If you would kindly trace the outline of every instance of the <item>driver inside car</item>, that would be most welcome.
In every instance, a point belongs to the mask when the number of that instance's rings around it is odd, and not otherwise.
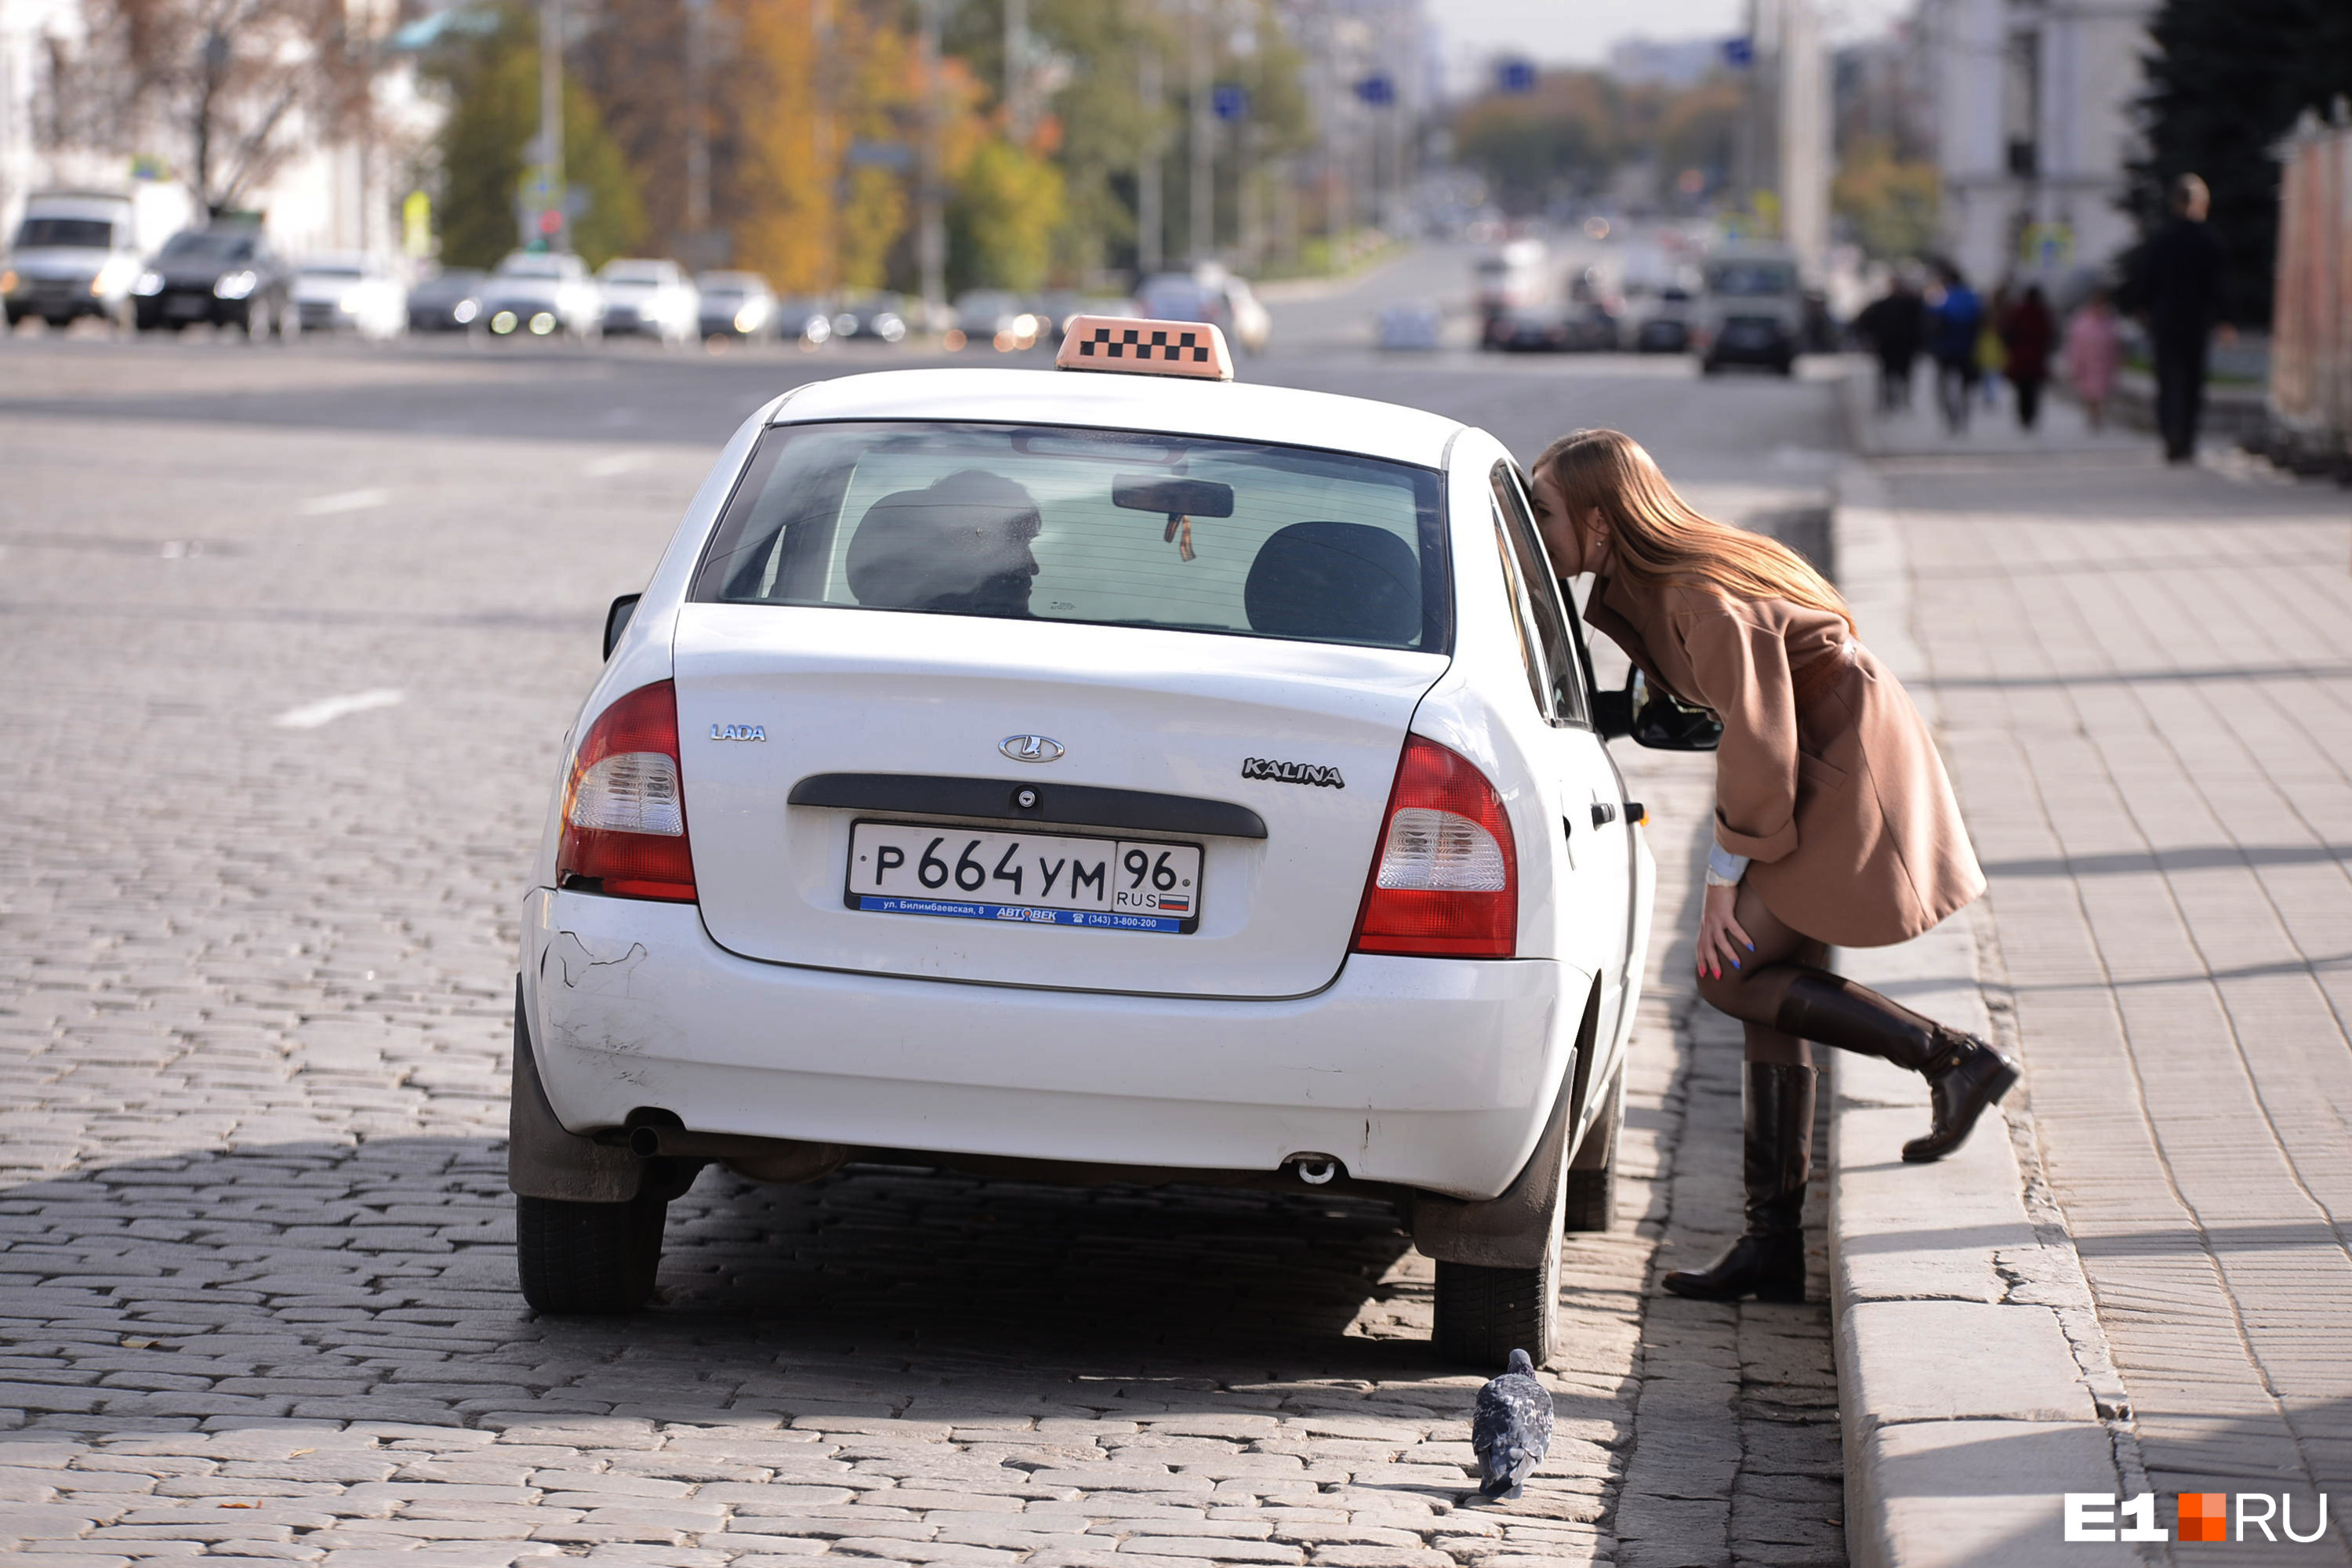
[[[862,606],[1004,617],[1028,617],[1032,584],[1040,569],[1030,546],[1042,529],[1042,517],[1034,498],[1021,484],[974,468],[950,474],[923,489],[896,492],[874,502],[859,523],[846,555],[847,584]]]

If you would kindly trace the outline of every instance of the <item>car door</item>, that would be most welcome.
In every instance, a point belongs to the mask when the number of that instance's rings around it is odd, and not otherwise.
[[[1550,761],[1562,809],[1560,831],[1570,868],[1557,916],[1561,927],[1561,951],[1603,976],[1598,1045],[1602,1054],[1614,1047],[1631,994],[1630,963],[1633,894],[1633,851],[1622,779],[1592,724],[1592,704],[1579,632],[1537,533],[1522,484],[1513,466],[1498,461],[1490,473],[1497,535],[1532,685],[1550,730]],[[1579,1064],[1582,1073],[1608,1065]]]

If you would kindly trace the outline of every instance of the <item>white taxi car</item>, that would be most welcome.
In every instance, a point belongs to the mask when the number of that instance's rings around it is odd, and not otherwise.
[[[868,1158],[1049,1179],[1321,1188],[1391,1198],[1436,1270],[1439,1344],[1470,1362],[1550,1352],[1561,1229],[1607,1226],[1627,1038],[1643,969],[1654,869],[1596,718],[1626,733],[1625,695],[1592,692],[1580,630],[1545,560],[1517,468],[1494,437],[1430,414],[1368,400],[1233,384],[1223,341],[1207,325],[1081,318],[1051,371],[944,368],[863,374],[802,386],[758,411],[724,450],[640,598],[615,603],[605,668],[573,729],[523,916],[509,1156],[523,1293],[547,1312],[626,1312],[651,1298],[666,1205],[710,1162],[758,1181],[803,1182]]]

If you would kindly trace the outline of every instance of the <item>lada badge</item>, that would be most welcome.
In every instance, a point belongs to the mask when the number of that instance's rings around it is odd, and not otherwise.
[[[1045,763],[1059,760],[1065,753],[1065,748],[1052,738],[1034,734],[1008,736],[1000,742],[999,751],[1009,759],[1030,763]]]

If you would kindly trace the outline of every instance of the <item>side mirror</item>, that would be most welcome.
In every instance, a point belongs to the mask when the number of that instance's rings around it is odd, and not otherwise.
[[[642,597],[642,594],[631,594],[616,597],[608,607],[603,636],[603,652],[605,658],[609,658],[630,621]]]
[[[1594,716],[1596,730],[1603,740],[1627,735],[1643,748],[1673,751],[1699,752],[1717,750],[1722,732],[1722,723],[1710,711],[1685,703],[1665,691],[1650,689],[1641,670],[1634,669],[1622,691],[1596,693]]]

